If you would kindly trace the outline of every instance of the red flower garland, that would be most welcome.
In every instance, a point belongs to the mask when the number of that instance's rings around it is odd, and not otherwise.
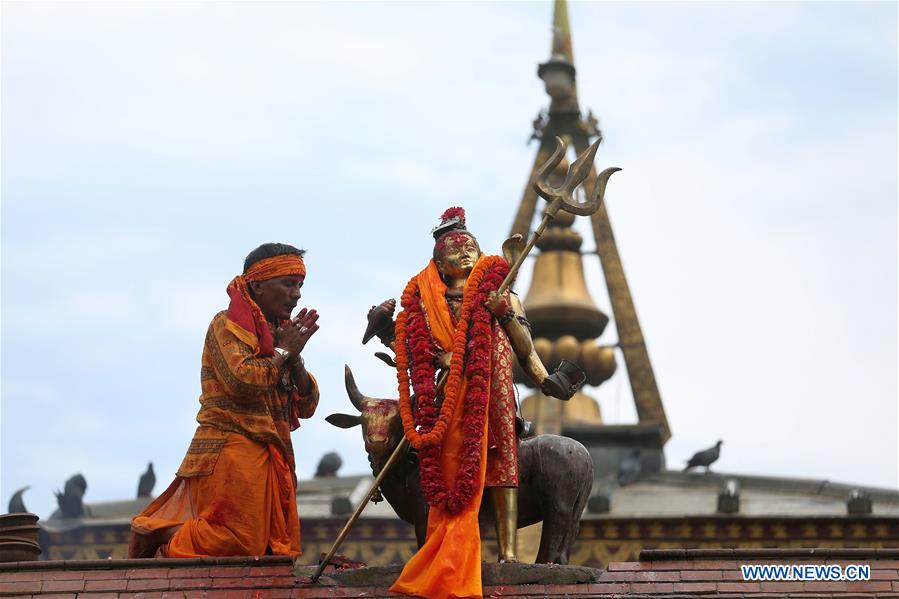
[[[430,505],[440,507],[453,514],[458,513],[470,503],[480,484],[480,463],[491,376],[490,367],[490,355],[492,348],[492,316],[485,306],[485,301],[489,293],[498,289],[509,269],[509,265],[502,259],[495,259],[487,268],[473,293],[464,350],[464,370],[468,383],[462,407],[463,444],[461,461],[451,489],[446,483],[441,462],[441,447],[439,443],[423,444],[419,447],[419,471],[423,495]],[[430,333],[422,308],[420,292],[411,281],[402,301],[405,314],[401,313],[404,333],[397,343],[406,342],[412,359],[409,365],[405,350],[397,353],[404,353],[402,363],[398,360],[398,368],[409,372],[416,402],[413,418],[418,432],[424,437],[433,430],[442,414],[437,410],[435,378],[438,349]],[[400,385],[409,380],[400,372]]]

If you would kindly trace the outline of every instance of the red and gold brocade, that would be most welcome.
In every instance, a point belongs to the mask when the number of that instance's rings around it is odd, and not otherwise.
[[[200,410],[197,417],[199,427],[178,472],[178,476],[187,477],[210,474],[215,466],[224,432],[237,432],[263,445],[271,444],[280,448],[291,470],[295,471],[295,461],[290,432],[299,427],[299,418],[311,418],[317,406],[319,398],[317,383],[310,373],[312,387],[306,395],[301,395],[294,389],[291,393],[281,385],[282,371],[274,367],[271,358],[257,357],[249,344],[239,338],[224,311],[215,316],[207,333],[202,359]]]

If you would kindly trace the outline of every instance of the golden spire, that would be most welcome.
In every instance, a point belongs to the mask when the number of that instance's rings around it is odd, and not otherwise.
[[[536,258],[531,285],[523,304],[533,325],[535,347],[549,367],[562,358],[579,362],[587,371],[589,384],[598,385],[615,371],[613,347],[596,344],[594,338],[601,335],[608,319],[593,302],[586,287],[580,249],[582,238],[571,226],[573,219],[559,219],[545,233],[537,247],[542,251]],[[559,136],[580,153],[586,150],[592,138],[602,137],[592,113],[584,119],[578,105],[571,33],[566,0],[555,0],[550,59],[538,66],[538,75],[544,82],[550,101],[549,110],[541,111],[534,123],[534,139],[540,140],[540,147],[510,233],[528,236],[537,206],[537,196],[533,188],[537,169],[548,159],[555,147],[554,137]],[[659,426],[663,443],[670,437],[670,431],[605,205],[604,203],[591,218],[595,242],[609,294],[618,335],[618,345],[624,358],[640,424],[655,424]],[[559,427],[567,423],[599,423],[601,419],[597,402],[579,393],[561,412],[556,423]],[[539,420],[545,411],[538,393],[527,407],[528,398],[522,405],[522,411],[536,413]],[[584,186],[591,188],[597,175],[594,169]],[[572,412],[576,399],[580,400],[580,408]]]
[[[570,63],[574,65],[573,49],[566,0],[555,0],[553,25],[554,31],[552,51],[552,55],[561,55],[567,58]]]

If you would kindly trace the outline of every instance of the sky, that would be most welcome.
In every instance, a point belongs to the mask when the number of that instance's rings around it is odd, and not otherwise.
[[[347,475],[368,470],[359,430],[339,430],[324,422],[328,413],[353,411],[343,388],[343,365],[350,364],[363,391],[375,397],[396,397],[395,376],[360,343],[369,306],[400,294],[409,277],[424,267],[432,249],[431,229],[446,206],[463,205],[484,251],[496,254],[510,227],[537,148],[526,144],[535,114],[549,103],[535,69],[550,54],[552,3],[501,3],[90,3],[2,3],[2,66],[0,70],[0,251],[0,502],[27,484],[26,506],[44,518],[56,507],[53,492],[78,471],[88,479],[86,503],[133,498],[139,475],[154,461],[158,495],[173,478],[196,426],[201,349],[211,316],[227,306],[225,288],[251,249],[270,240],[306,247],[308,274],[301,304],[319,309],[321,328],[303,354],[321,385],[321,404],[294,436],[299,478],[310,478],[322,453],[337,450]],[[669,467],[679,469],[694,452],[724,439],[718,471],[813,478],[890,488],[897,487],[897,12],[896,3],[572,3],[569,8],[581,108],[597,114],[604,136],[595,164],[622,167],[608,185],[606,204],[673,434],[665,449]],[[631,423],[637,419],[623,366],[610,381],[587,391],[599,401],[607,423]],[[611,312],[597,257],[584,257],[591,293],[602,311]],[[594,248],[587,222],[579,222],[587,250]],[[531,276],[526,268],[515,288],[525,293]],[[611,323],[599,342],[617,342]]]

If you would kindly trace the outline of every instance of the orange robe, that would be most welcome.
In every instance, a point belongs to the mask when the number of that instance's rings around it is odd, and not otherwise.
[[[407,563],[391,591],[432,599],[482,597],[481,551],[478,516],[486,478],[488,449],[495,450],[489,442],[488,429],[494,422],[490,415],[484,428],[480,458],[479,487],[463,511],[454,515],[434,505],[429,508],[426,542]],[[514,476],[506,486],[517,486],[517,457],[515,453],[514,422],[514,399],[511,375],[511,348],[500,324],[493,322],[494,347],[491,351],[489,369],[493,374],[488,393],[488,415],[492,406],[501,396],[504,402],[511,402],[511,432],[505,452],[496,456],[500,462],[512,451]],[[434,341],[445,351],[452,351],[454,327],[445,296],[446,288],[433,261],[417,277],[424,310]],[[441,447],[441,463],[447,485],[452,486],[459,464],[463,447],[463,409],[457,409],[449,425]],[[464,381],[462,391],[464,397],[466,383]],[[467,286],[463,293],[470,293]]]
[[[301,553],[296,498],[295,464],[290,432],[299,426],[299,418],[308,418],[314,413],[319,397],[317,385],[311,375],[312,387],[306,395],[300,396],[285,372],[274,367],[272,359],[257,356],[258,345],[254,336],[227,319],[225,311],[213,319],[208,331],[202,359],[199,426],[173,483],[140,514],[132,520],[132,539],[128,556],[192,557],[271,554],[297,556]]]

